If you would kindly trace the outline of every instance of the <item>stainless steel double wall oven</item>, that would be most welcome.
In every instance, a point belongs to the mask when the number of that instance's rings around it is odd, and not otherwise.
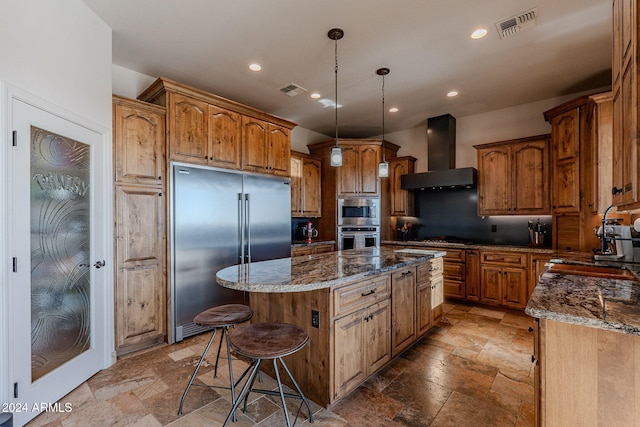
[[[340,198],[338,202],[338,249],[342,250],[369,247],[379,247],[380,243],[380,202],[379,198],[358,198],[348,199]]]

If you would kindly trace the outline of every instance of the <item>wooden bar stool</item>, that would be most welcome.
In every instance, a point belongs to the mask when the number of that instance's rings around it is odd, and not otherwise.
[[[246,414],[248,397],[251,392],[280,396],[288,427],[292,427],[286,405],[285,398],[294,398],[301,399],[308,409],[310,423],[313,423],[312,408],[282,358],[296,352],[305,346],[309,339],[308,333],[296,325],[281,323],[255,323],[233,331],[229,334],[229,339],[232,349],[240,355],[250,358],[252,362],[243,375],[251,371],[239,395],[225,421],[223,427],[227,425],[231,418],[235,417],[235,413],[240,403],[244,398],[244,406],[243,410]],[[263,360],[273,360],[273,365],[279,391],[254,389],[253,386]],[[282,365],[297,391],[297,395],[284,392],[277,364],[277,360]]]
[[[196,377],[199,369],[215,337],[218,330],[222,330],[222,334],[217,353],[214,371],[214,377],[217,377],[217,371],[223,337],[226,342],[231,394],[233,403],[235,403],[235,386],[234,382],[229,341],[229,328],[250,320],[253,315],[252,309],[248,306],[240,304],[228,304],[217,306],[204,311],[197,315],[194,319],[194,323],[200,325],[213,327],[213,333],[201,356],[197,365],[181,398],[178,415],[182,415],[183,405],[188,392]]]

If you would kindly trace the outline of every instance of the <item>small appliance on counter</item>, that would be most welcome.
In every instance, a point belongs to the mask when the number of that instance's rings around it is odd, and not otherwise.
[[[314,226],[311,220],[307,221],[302,229],[302,234],[306,243],[313,243],[318,235],[318,231]]]
[[[547,225],[540,222],[539,218],[535,224],[531,221],[528,221],[529,237],[529,246],[534,247],[540,247],[545,246],[545,239],[547,232]]]
[[[594,260],[604,260],[630,262],[640,263],[640,219],[636,219],[633,226],[621,224],[622,219],[614,218],[606,219],[606,224],[599,226],[594,229],[595,234],[603,241],[603,247],[598,249],[594,249]]]

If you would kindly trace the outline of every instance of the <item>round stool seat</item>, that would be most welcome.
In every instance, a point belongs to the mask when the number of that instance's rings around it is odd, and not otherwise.
[[[241,304],[227,304],[225,305],[217,306],[206,310],[197,315],[194,319],[194,323],[203,326],[212,326],[219,327],[230,326],[248,321],[253,315],[252,309],[248,306]]]
[[[272,359],[282,357],[294,353],[304,346],[309,340],[308,333],[296,325],[280,323],[256,323],[236,329],[229,334],[230,345],[238,353],[244,356],[254,359]]]

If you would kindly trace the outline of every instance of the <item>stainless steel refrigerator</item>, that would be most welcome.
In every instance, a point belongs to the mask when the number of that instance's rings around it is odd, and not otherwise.
[[[193,319],[198,313],[215,306],[231,303],[247,303],[244,293],[221,287],[216,282],[215,276],[217,271],[228,266],[246,262],[289,257],[291,249],[290,200],[290,179],[251,174],[246,174],[189,165],[172,164],[171,220],[171,312],[174,343],[208,329],[193,324]]]

